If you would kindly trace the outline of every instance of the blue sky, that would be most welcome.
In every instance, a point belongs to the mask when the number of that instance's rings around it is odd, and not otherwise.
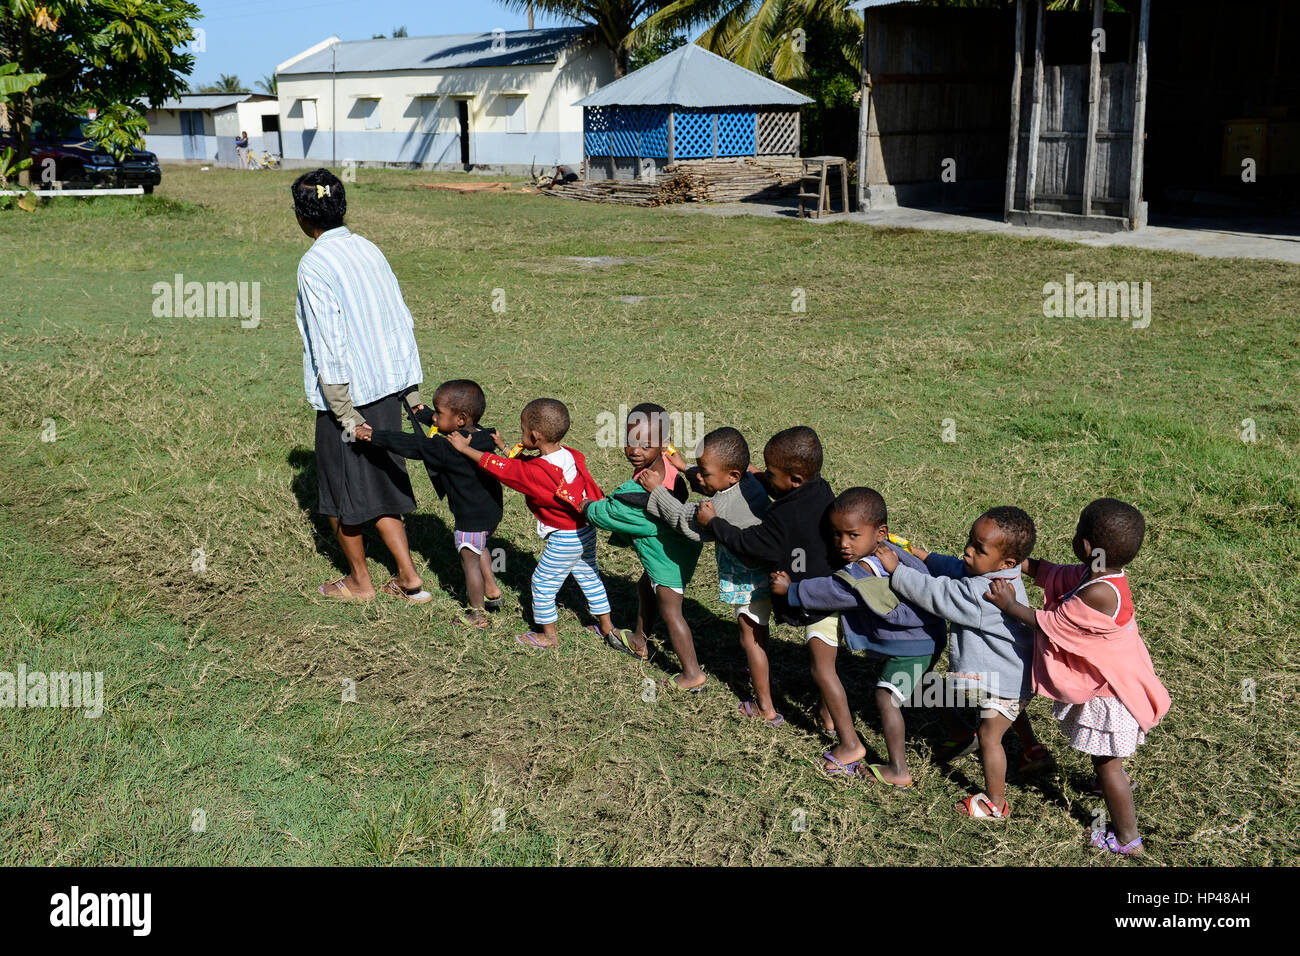
[[[205,30],[205,52],[197,53],[190,83],[193,87],[215,81],[220,74],[237,74],[246,88],[255,89],[255,81],[272,72],[277,64],[333,34],[345,40],[368,39],[375,33],[390,35],[395,27],[405,25],[410,36],[527,28],[526,14],[514,12],[493,0],[288,0],[195,0],[204,15],[194,26]],[[565,25],[566,21],[536,17],[536,27]]]

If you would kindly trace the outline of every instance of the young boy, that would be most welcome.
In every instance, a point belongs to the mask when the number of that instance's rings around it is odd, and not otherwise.
[[[793,583],[783,571],[772,574],[773,594],[785,594],[790,605],[822,613],[839,612],[844,642],[851,651],[864,650],[882,663],[875,696],[888,751],[889,765],[869,764],[862,770],[860,758],[844,763],[845,768],[884,785],[906,790],[912,788],[912,777],[906,761],[905,725],[901,709],[932,667],[947,630],[943,621],[901,599],[890,589],[889,574],[875,553],[879,547],[891,552],[897,561],[920,574],[929,575],[920,560],[888,542],[887,510],[883,497],[872,489],[857,486],[842,493],[831,506],[830,519],[838,554],[847,566],[829,577],[809,578]],[[841,742],[849,753],[864,750],[851,720],[839,724]],[[823,755],[829,764],[836,760],[830,751]]]
[[[684,589],[693,574],[702,548],[701,543],[673,530],[666,522],[645,513],[646,496],[636,477],[653,470],[660,483],[685,495],[685,483],[667,459],[668,415],[662,407],[645,402],[630,411],[626,425],[624,454],[633,467],[633,477],[616,488],[610,498],[583,503],[583,515],[592,525],[628,537],[645,570],[638,582],[638,613],[635,633],[607,636],[607,643],[641,659],[648,658],[648,637],[658,613],[664,621],[683,672],[669,682],[675,688],[698,693],[707,679],[696,658],[692,634],[683,614]]]
[[[551,649],[558,646],[556,595],[570,574],[579,582],[591,612],[600,623],[590,628],[604,637],[613,631],[608,597],[596,563],[596,533],[581,516],[578,504],[585,498],[600,499],[603,493],[587,471],[583,454],[560,443],[571,424],[567,407],[556,399],[542,398],[528,402],[521,414],[522,447],[541,454],[512,459],[473,448],[469,436],[456,431],[447,436],[454,447],[503,484],[524,494],[527,506],[537,518],[537,531],[546,544],[531,581],[534,620],[542,631],[528,631],[515,637],[520,644]]]
[[[439,497],[447,497],[454,521],[454,545],[460,558],[465,577],[469,612],[460,618],[461,622],[481,630],[489,626],[484,607],[499,608],[502,593],[494,577],[486,544],[503,516],[501,484],[479,469],[452,445],[447,436],[463,431],[470,436],[470,446],[480,451],[491,451],[501,441],[494,431],[478,424],[486,408],[485,394],[477,383],[469,380],[452,380],[440,384],[433,398],[433,409],[417,404],[411,412],[418,425],[437,428],[433,435],[418,434],[360,426],[355,431],[356,438],[412,459],[422,459]]]
[[[741,530],[717,515],[713,502],[705,501],[698,508],[695,521],[710,531],[715,539],[745,564],[785,572],[791,581],[828,576],[832,571],[831,532],[828,513],[835,496],[829,484],[820,475],[824,453],[816,431],[806,426],[796,426],[776,433],[764,448],[765,473],[755,475],[774,499],[761,523]],[[773,595],[772,612],[778,621],[802,628],[810,651],[813,676],[822,695],[820,717],[829,735],[841,728],[853,728],[846,698],[834,666],[838,643],[838,617],[814,614],[801,607],[791,607],[785,596]],[[830,773],[850,772],[845,765],[866,755],[859,741],[856,749],[840,740],[823,766]]]
[[[720,601],[735,611],[741,645],[748,663],[755,698],[741,702],[739,709],[746,717],[760,717],[773,727],[784,724],[784,717],[775,710],[771,695],[767,649],[771,603],[767,571],[749,567],[714,539],[710,531],[693,523],[698,505],[685,504],[667,490],[656,470],[648,469],[637,480],[650,492],[646,512],[664,521],[691,540],[715,540]],[[697,488],[712,500],[716,516],[739,530],[760,524],[767,512],[769,500],[760,482],[749,472],[750,452],[744,437],[736,428],[725,427],[706,433],[700,447],[695,472]]]
[[[985,600],[993,580],[1011,581],[1018,599],[1027,604],[1021,577],[1021,563],[1032,551],[1036,537],[1033,521],[1022,509],[1001,506],[985,512],[972,525],[962,558],[930,553],[914,545],[932,577],[900,564],[892,549],[879,549],[875,552],[890,575],[890,586],[904,599],[951,622],[948,685],[978,704],[979,725],[972,739],[978,739],[987,789],[954,805],[958,812],[971,817],[1003,819],[1011,810],[1005,798],[1006,757],[1001,739],[1014,721],[1028,757],[1041,761],[1050,757],[1035,738],[1023,709],[1032,697],[1032,660],[1034,641],[1031,629]]]

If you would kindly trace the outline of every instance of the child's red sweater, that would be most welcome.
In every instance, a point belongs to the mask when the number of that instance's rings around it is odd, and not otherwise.
[[[524,494],[527,507],[543,523],[562,530],[574,530],[587,524],[579,509],[583,499],[598,500],[605,496],[587,470],[584,456],[573,448],[562,446],[573,455],[578,475],[572,483],[565,483],[562,469],[540,457],[510,459],[491,453],[484,453],[479,460],[479,467],[495,477],[504,485]]]

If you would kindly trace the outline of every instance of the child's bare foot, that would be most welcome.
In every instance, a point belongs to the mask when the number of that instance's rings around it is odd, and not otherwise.
[[[523,634],[517,635],[515,639],[517,643],[527,646],[545,649],[553,649],[559,646],[558,636],[552,636],[536,632],[530,631]]]
[[[472,608],[459,616],[459,622],[467,626],[482,630],[488,628],[490,624],[488,617],[483,609]]]
[[[670,683],[674,689],[690,692],[697,692],[703,687],[707,680],[707,676],[702,671],[697,677],[689,678],[679,674],[675,677],[660,682],[667,687]]]

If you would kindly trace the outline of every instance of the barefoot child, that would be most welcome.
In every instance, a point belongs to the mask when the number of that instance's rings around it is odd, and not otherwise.
[[[773,498],[762,523],[741,530],[717,515],[711,500],[700,504],[695,522],[709,530],[718,542],[745,564],[785,572],[791,581],[831,575],[832,565],[831,534],[828,512],[835,495],[821,473],[823,450],[815,430],[803,425],[777,432],[764,447],[765,472],[756,476]],[[855,732],[844,691],[834,667],[838,646],[838,615],[819,615],[801,607],[792,607],[784,596],[773,595],[773,614],[778,621],[801,628],[809,650],[813,676],[821,694],[820,717],[828,734],[838,733],[839,743],[824,755],[823,768],[831,774],[853,773],[852,764],[867,754]]]
[[[877,550],[895,592],[920,608],[951,622],[948,686],[974,700],[979,709],[978,740],[985,777],[985,790],[954,805],[958,812],[969,817],[1003,819],[1011,812],[1005,797],[1006,757],[1001,738],[1016,720],[1027,750],[1038,746],[1023,710],[1032,697],[1031,674],[1033,639],[1031,629],[984,601],[993,580],[1007,580],[1021,598],[1024,594],[1019,567],[1032,550],[1036,538],[1033,522],[1022,509],[998,506],[981,515],[972,526],[965,551],[960,559],[926,552],[925,563],[933,577],[907,567],[900,567],[892,551]]]
[[[470,436],[456,431],[447,436],[452,445],[501,483],[523,493],[528,507],[536,517],[538,534],[546,543],[531,582],[534,622],[542,629],[515,636],[519,643],[535,647],[552,648],[558,646],[556,595],[570,574],[579,582],[591,612],[600,622],[591,628],[603,637],[613,630],[607,593],[596,565],[596,530],[586,525],[577,508],[584,498],[600,499],[603,493],[587,471],[583,454],[560,443],[570,427],[567,407],[557,400],[544,398],[531,401],[521,412],[522,449],[541,452],[534,456],[510,458],[472,448]]]
[[[851,651],[863,650],[882,663],[875,696],[888,751],[889,765],[869,764],[864,769],[855,761],[845,765],[867,778],[898,789],[912,788],[912,777],[906,761],[905,726],[901,710],[933,665],[947,630],[941,620],[900,599],[890,588],[889,574],[875,553],[878,548],[891,552],[896,560],[919,574],[929,575],[920,560],[888,542],[887,512],[883,496],[871,489],[857,486],[840,494],[831,507],[830,520],[839,557],[848,564],[832,576],[792,581],[783,571],[772,574],[773,594],[785,595],[791,607],[803,607],[818,614],[838,611],[844,642]]]
[[[440,385],[433,398],[433,410],[421,405],[411,411],[418,424],[437,429],[433,435],[414,434],[396,430],[372,430],[368,424],[357,427],[356,438],[411,459],[422,459],[440,498],[446,495],[454,521],[454,545],[460,558],[465,577],[469,612],[459,617],[462,623],[481,629],[489,627],[484,605],[493,609],[500,605],[501,591],[494,578],[486,541],[496,529],[503,515],[501,484],[456,450],[447,437],[452,433],[465,432],[470,438],[470,446],[480,451],[492,451],[500,440],[495,431],[478,425],[487,405],[481,386],[470,380],[450,380]]]
[[[662,407],[648,403],[636,406],[627,417],[624,453],[633,468],[633,476],[603,500],[583,503],[583,515],[590,524],[629,538],[645,570],[638,582],[638,621],[634,634],[620,633],[606,637],[611,646],[644,660],[649,656],[647,638],[658,614],[663,619],[683,672],[670,682],[677,689],[699,692],[707,678],[699,666],[690,629],[683,615],[684,590],[694,572],[702,547],[698,539],[692,540],[670,527],[668,523],[645,512],[645,490],[635,479],[646,471],[653,471],[663,487],[678,489],[682,498],[686,495],[685,482],[667,458],[668,414]]]
[[[1123,768],[1123,758],[1131,756],[1170,707],[1170,695],[1157,678],[1147,649],[1138,632],[1125,567],[1138,555],[1146,524],[1139,509],[1113,498],[1093,500],[1082,512],[1073,541],[1073,551],[1082,564],[1063,566],[1030,558],[1025,569],[1045,591],[1045,610],[1035,612],[1006,585],[996,585],[987,599],[1037,632],[1033,667],[1035,690],[1056,700],[1053,712],[1072,747],[1090,755],[1114,829],[1093,828],[1091,846],[1124,856],[1142,853],[1142,839],[1138,831],[1131,783]]]
[[[735,611],[741,645],[746,657],[755,697],[741,702],[739,709],[746,717],[759,717],[774,727],[785,722],[775,708],[771,696],[767,647],[771,601],[767,571],[749,567],[719,543],[715,542],[720,601]],[[717,516],[740,530],[760,524],[770,502],[760,482],[749,472],[750,452],[743,435],[735,428],[723,427],[706,434],[699,450],[694,484],[711,499]],[[710,531],[693,523],[698,505],[685,504],[667,490],[657,472],[650,468],[639,475],[638,480],[650,493],[646,509],[648,514],[662,519],[691,540],[714,540]]]

